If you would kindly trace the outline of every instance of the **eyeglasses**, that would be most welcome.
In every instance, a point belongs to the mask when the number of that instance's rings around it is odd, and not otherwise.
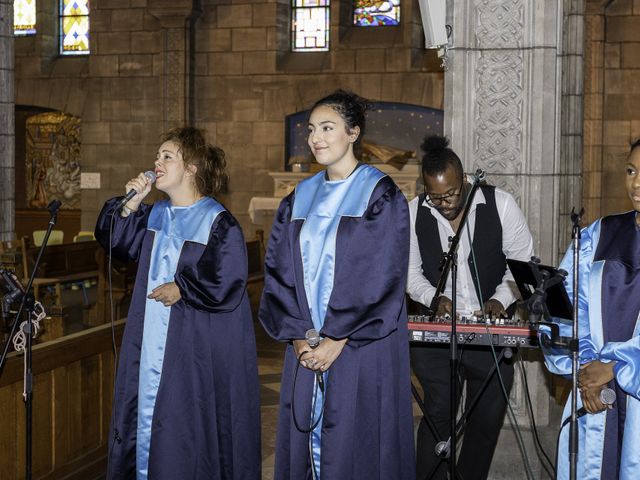
[[[439,195],[435,196],[430,194],[426,191],[426,186],[424,191],[425,195],[425,199],[428,205],[435,207],[441,206],[444,202],[451,206],[463,193],[464,181],[458,189],[457,193],[451,193],[443,195]]]

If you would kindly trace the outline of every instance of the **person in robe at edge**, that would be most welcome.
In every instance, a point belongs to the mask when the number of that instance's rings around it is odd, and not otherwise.
[[[360,163],[354,154],[354,146],[364,135],[366,101],[352,93],[339,90],[315,103],[310,114],[308,144],[316,160],[327,169],[300,182],[294,191],[281,201],[271,232],[265,264],[265,281],[259,318],[267,332],[276,340],[288,343],[282,377],[274,476],[276,480],[333,479],[415,479],[407,320],[404,292],[408,257],[409,223],[406,199],[390,177],[371,166]],[[316,329],[322,338],[319,346],[312,350],[304,339],[309,329]],[[324,378],[324,396],[318,384],[318,374]],[[318,426],[308,433],[312,423],[319,419]]]
[[[517,288],[506,262],[507,258],[529,261],[533,253],[533,241],[524,216],[511,195],[492,186],[481,184],[471,203],[466,225],[461,232],[458,254],[457,315],[506,316],[505,310],[516,301]],[[449,248],[449,240],[458,229],[471,187],[458,156],[448,145],[448,140],[440,136],[427,136],[423,142],[422,176],[425,191],[409,203],[411,225],[409,266],[407,292],[412,299],[420,304],[421,313],[425,314],[432,301],[441,274],[440,267],[443,255]],[[450,434],[450,346],[412,343],[411,348],[411,366],[423,389],[427,412],[443,438],[436,439],[423,419],[419,426],[417,438],[417,478],[424,479],[440,463],[432,478],[445,479],[449,466],[434,454],[437,441],[446,441]],[[458,462],[458,471],[465,480],[486,479],[503,421],[506,407],[505,396],[509,394],[513,379],[513,364],[503,359],[499,369],[506,392],[502,390],[500,379],[495,373],[467,421]],[[457,394],[462,392],[462,382],[466,381],[468,404],[479,390],[487,374],[494,364],[493,352],[488,348],[465,345],[459,348],[460,383]],[[437,303],[436,316],[453,315],[451,297],[451,274]]]
[[[187,126],[165,133],[155,161],[156,187],[169,197],[150,205],[141,203],[151,190],[152,183],[142,174],[130,180],[124,190],[138,192],[119,212],[116,207],[122,197],[107,201],[98,219],[95,235],[102,246],[109,251],[109,231],[113,217],[112,252],[114,257],[138,261],[137,276],[121,349],[115,389],[108,457],[108,479],[229,479],[258,480],[261,474],[259,391],[255,338],[246,282],[248,273],[246,246],[238,221],[213,197],[226,182],[224,151],[206,143],[202,131]]]
[[[578,305],[579,355],[580,364],[578,409],[584,407],[588,413],[578,419],[578,449],[577,478],[584,480],[634,480],[640,477],[640,140],[632,144],[625,168],[626,189],[633,206],[631,211],[604,217],[582,230],[579,257],[579,301]],[[550,348],[544,348],[545,362],[551,372],[567,376],[571,376],[572,362],[569,354]],[[558,448],[557,479],[569,479],[569,424],[561,429]],[[573,246],[568,249],[560,267],[568,272],[565,283],[569,296],[573,300]],[[602,388],[610,388],[616,392],[615,402],[608,408],[599,400]],[[572,333],[572,322],[560,322],[560,335],[571,337]],[[565,405],[563,419],[570,417],[571,397]]]

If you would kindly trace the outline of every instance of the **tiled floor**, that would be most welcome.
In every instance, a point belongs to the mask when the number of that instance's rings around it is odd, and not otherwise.
[[[256,326],[256,336],[258,351],[258,366],[260,385],[261,417],[262,429],[262,459],[263,463],[262,480],[272,480],[275,448],[275,437],[277,422],[280,387],[280,376],[283,364],[284,350],[284,345],[270,339],[264,332],[261,327]]]

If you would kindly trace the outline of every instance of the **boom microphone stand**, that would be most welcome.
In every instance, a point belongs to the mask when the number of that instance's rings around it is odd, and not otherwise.
[[[467,196],[463,214],[457,230],[454,236],[450,238],[450,248],[443,258],[443,268],[430,307],[431,312],[435,312],[439,298],[444,290],[449,272],[451,272],[452,294],[452,315],[450,345],[450,437],[449,442],[440,442],[436,448],[438,455],[449,457],[449,479],[456,479],[457,418],[456,420],[458,355],[457,342],[456,317],[457,299],[457,251],[462,231],[466,223],[472,202],[476,192],[485,176],[485,171],[477,169],[470,190]]]
[[[34,332],[32,321],[34,306],[34,299],[31,289],[36,273],[51,232],[57,221],[57,215],[61,202],[54,199],[47,207],[51,215],[47,230],[41,246],[27,285],[21,296],[21,302],[3,349],[0,359],[0,376],[3,370],[10,345],[18,327],[22,313],[26,305],[28,317],[23,328],[26,342],[25,349],[25,381],[24,399],[26,411],[26,432],[25,441],[26,445],[25,470],[25,480],[31,480],[32,462],[32,408],[33,386],[32,361],[32,336]]]

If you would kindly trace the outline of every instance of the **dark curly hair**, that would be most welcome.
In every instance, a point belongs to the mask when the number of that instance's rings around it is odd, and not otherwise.
[[[630,145],[629,156],[634,150],[634,149],[640,146],[640,138],[630,143]]]
[[[369,107],[369,102],[355,93],[339,89],[329,95],[317,101],[312,107],[311,112],[320,106],[327,106],[331,108],[339,114],[345,122],[348,129],[348,133],[356,127],[359,127],[360,133],[354,144],[359,144],[365,133],[366,121],[366,112]]]
[[[186,166],[192,165],[196,167],[195,181],[198,191],[203,195],[212,197],[216,194],[226,189],[228,182],[228,175],[226,169],[225,154],[223,150],[206,142],[203,131],[194,127],[179,127],[171,130],[162,135],[162,142],[171,141],[177,143],[184,162]]]
[[[449,147],[449,140],[445,137],[437,135],[431,135],[424,138],[421,148],[424,153],[422,160],[422,171],[424,176],[435,176],[444,172],[450,167],[454,169],[458,177],[462,178],[464,173],[461,161],[457,154]]]

